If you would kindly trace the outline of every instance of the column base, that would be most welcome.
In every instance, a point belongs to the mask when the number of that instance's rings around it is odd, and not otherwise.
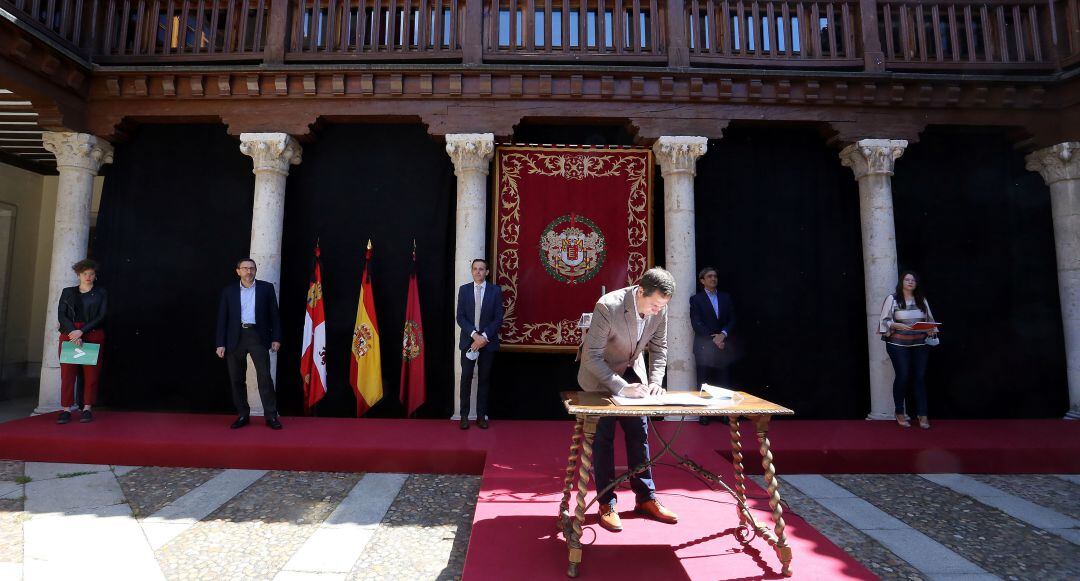
[[[1072,420],[1080,420],[1080,406],[1077,406],[1070,409],[1066,414],[1063,419]]]

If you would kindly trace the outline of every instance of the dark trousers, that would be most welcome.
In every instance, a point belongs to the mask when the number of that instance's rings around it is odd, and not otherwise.
[[[459,388],[460,400],[459,415],[463,418],[468,418],[471,401],[471,385],[475,369],[478,374],[478,380],[476,410],[478,419],[487,417],[488,411],[488,398],[491,373],[495,350],[481,350],[476,361],[469,360],[465,355],[466,351],[462,350],[460,355],[461,369],[461,380]]]
[[[730,370],[726,367],[716,367],[705,365],[696,365],[696,375],[698,387],[705,383],[718,387],[730,388]]]
[[[648,423],[646,417],[603,417],[598,420],[593,447],[594,472],[598,494],[611,484],[615,477],[614,437],[616,424],[620,425],[623,431],[627,457],[628,470],[647,462],[650,457],[648,439]],[[630,478],[631,487],[635,494],[636,502],[641,503],[655,498],[655,486],[650,468]],[[598,503],[614,505],[616,501],[616,493],[612,490],[598,497]],[[631,368],[622,376],[630,383],[638,383],[639,380]]]
[[[896,414],[902,414],[905,410],[905,399],[909,383],[913,386],[917,416],[928,416],[927,396],[925,380],[929,351],[929,347],[924,345],[909,347],[902,347],[886,343],[886,349],[894,367],[895,375],[893,390],[894,405]]]
[[[247,364],[247,356],[250,355],[255,367],[259,392],[266,418],[271,418],[277,415],[275,386],[271,377],[269,348],[263,344],[255,328],[241,329],[237,346],[226,353],[226,360],[232,388],[232,395],[237,414],[246,418],[251,413],[247,398],[246,378]]]

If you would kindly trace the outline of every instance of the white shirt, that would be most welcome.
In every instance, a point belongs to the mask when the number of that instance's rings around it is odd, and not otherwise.
[[[476,289],[479,288],[479,301],[476,305],[482,305],[486,289],[486,281],[479,284],[474,283],[473,295],[476,296]],[[486,339],[488,338],[486,333],[479,333]],[[473,335],[477,334],[477,331],[473,331]]]
[[[255,310],[256,294],[256,283],[253,282],[252,287],[245,287],[241,281],[240,286],[240,299],[241,311],[240,316],[242,324],[256,324]]]

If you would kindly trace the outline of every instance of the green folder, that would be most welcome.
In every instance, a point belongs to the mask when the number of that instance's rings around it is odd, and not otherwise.
[[[69,341],[62,342],[60,357],[60,363],[84,365],[96,365],[98,362],[99,344],[87,343],[84,342],[80,347],[76,347],[73,343]]]

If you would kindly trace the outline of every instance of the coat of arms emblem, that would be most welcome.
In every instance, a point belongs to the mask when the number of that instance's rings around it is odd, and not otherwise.
[[[602,233],[593,221],[583,216],[570,214],[558,217],[549,224],[541,235],[539,247],[540,259],[547,273],[560,282],[572,284],[587,282],[599,272],[606,254],[605,241]]]
[[[402,355],[404,359],[409,360],[414,359],[420,355],[422,342],[422,333],[418,324],[413,321],[406,321],[404,329],[403,340],[403,350]]]
[[[371,341],[374,335],[372,329],[366,324],[362,324],[354,330],[354,335],[353,339],[352,350],[356,357],[361,358],[371,349]]]

